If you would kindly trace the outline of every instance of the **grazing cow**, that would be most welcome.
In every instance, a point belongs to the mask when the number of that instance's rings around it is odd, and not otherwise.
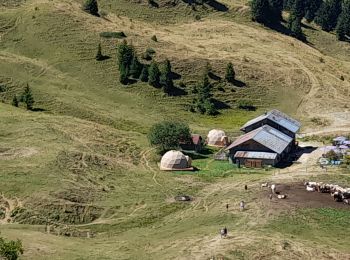
[[[278,199],[286,199],[287,197],[287,195],[278,195],[278,197],[277,195]]]
[[[333,196],[334,200],[334,201],[338,202],[342,202],[343,201],[343,197],[341,193],[337,192],[335,192]]]
[[[262,185],[261,183],[261,188],[268,187],[268,183],[263,183]]]
[[[345,192],[342,194],[344,199],[350,199],[350,192]]]
[[[307,186],[306,185],[306,190],[312,192],[316,191],[315,190],[315,187]]]

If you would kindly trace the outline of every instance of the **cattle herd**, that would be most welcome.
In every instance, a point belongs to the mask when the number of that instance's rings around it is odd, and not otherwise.
[[[325,184],[321,182],[305,182],[304,184],[305,186],[307,191],[313,192],[317,191],[321,193],[328,193],[333,197],[334,201],[338,202],[342,202],[345,204],[349,205],[350,203],[350,188],[344,188],[338,185],[330,184]]]

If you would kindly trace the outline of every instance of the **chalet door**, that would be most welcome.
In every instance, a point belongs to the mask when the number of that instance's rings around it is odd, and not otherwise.
[[[262,160],[257,160],[247,159],[245,162],[245,167],[252,168],[262,168]]]

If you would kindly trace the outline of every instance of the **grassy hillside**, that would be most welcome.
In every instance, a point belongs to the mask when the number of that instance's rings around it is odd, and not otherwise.
[[[231,137],[235,137],[239,128],[245,121],[270,108],[279,108],[303,121],[304,125],[316,128],[314,117],[324,118],[333,127],[337,123],[346,126],[349,115],[350,65],[349,44],[335,42],[335,35],[319,31],[317,27],[304,28],[309,45],[250,22],[247,0],[219,1],[228,8],[224,12],[221,6],[198,6],[195,11],[182,1],[176,1],[176,6],[169,6],[166,1],[158,1],[160,8],[149,8],[145,1],[99,1],[100,7],[106,14],[104,18],[95,17],[81,11],[81,1],[55,0],[0,1],[0,145],[0,177],[1,203],[10,207],[0,225],[1,236],[22,239],[25,250],[24,259],[205,259],[220,255],[232,259],[273,258],[284,259],[312,257],[323,251],[321,258],[346,259],[350,252],[342,243],[328,242],[329,234],[323,234],[325,239],[297,233],[303,226],[291,229],[288,216],[270,210],[268,202],[260,200],[259,182],[270,180],[276,171],[247,171],[234,168],[226,163],[213,161],[209,155],[193,161],[199,171],[191,174],[160,172],[157,165],[159,158],[148,144],[146,134],[152,124],[162,120],[180,120],[188,123],[193,131],[205,135],[211,128],[223,128]],[[182,81],[185,95],[167,97],[160,90],[139,82],[126,86],[120,84],[116,56],[116,46],[121,40],[100,37],[100,32],[123,31],[140,56],[149,47],[156,51],[155,60],[161,62],[168,58],[179,77],[175,82],[178,87]],[[212,117],[189,112],[187,107],[196,95],[192,93],[209,61],[214,75],[211,79],[214,97],[221,106],[219,115]],[[36,111],[26,111],[24,107],[16,108],[10,105],[14,95],[20,95],[27,83],[33,90]],[[241,86],[233,86],[223,81],[227,62],[233,62]],[[342,229],[334,219],[347,213],[335,209],[321,213],[329,220],[329,228]],[[219,229],[225,224],[233,234],[230,239],[220,240],[217,235]],[[190,203],[176,203],[173,198],[180,194],[187,194],[196,198]],[[296,215],[315,221],[316,210],[296,211]],[[257,107],[256,111],[240,110],[238,106],[240,101],[248,101]],[[103,54],[111,58],[99,62],[95,60],[98,43],[102,45]],[[239,212],[236,205],[243,199],[248,202],[249,208],[246,212]],[[339,181],[339,172],[335,171],[330,181]],[[45,232],[46,222],[52,225],[51,235]],[[233,206],[229,213],[224,212],[226,202]],[[288,240],[289,248],[284,250],[283,240]],[[349,176],[342,176],[344,183],[349,184]],[[243,192],[244,183],[249,185],[249,191]],[[151,40],[153,35],[157,35],[158,43]],[[319,225],[313,222],[312,229],[317,229]],[[320,224],[320,230],[326,230],[326,226]],[[266,236],[267,228],[273,231]]]

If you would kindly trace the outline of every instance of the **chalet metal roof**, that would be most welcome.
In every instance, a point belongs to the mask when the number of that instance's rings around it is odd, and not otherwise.
[[[237,151],[234,156],[236,158],[240,158],[257,159],[272,159],[272,160],[276,159],[277,155],[278,155],[277,153],[261,152],[243,151]]]
[[[229,146],[225,150],[229,150],[238,146],[244,143],[249,140],[253,140],[268,148],[276,153],[281,154],[288,146],[293,140],[292,138],[279,131],[268,125],[265,125],[241,136],[237,139]]]
[[[300,129],[301,125],[301,123],[290,117],[282,112],[278,110],[272,110],[268,112],[249,121],[240,129],[243,129],[247,127],[265,119],[268,119],[276,123],[290,131],[294,133],[295,133]]]

